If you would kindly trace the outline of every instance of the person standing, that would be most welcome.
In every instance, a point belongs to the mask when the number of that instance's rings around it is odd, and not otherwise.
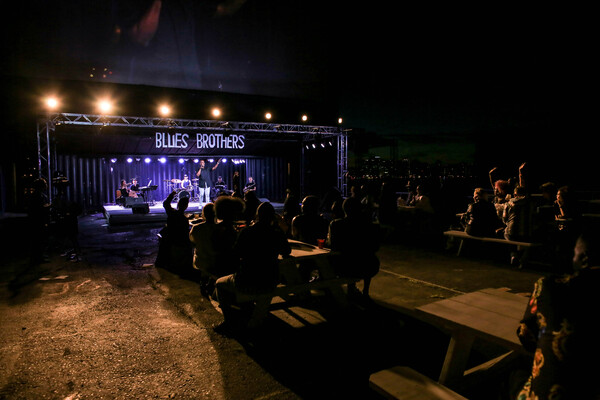
[[[198,178],[199,199],[201,203],[210,203],[210,191],[213,184],[211,177],[211,172],[217,168],[221,161],[221,158],[217,162],[210,170],[207,168],[205,160],[200,160],[200,167],[196,174]]]

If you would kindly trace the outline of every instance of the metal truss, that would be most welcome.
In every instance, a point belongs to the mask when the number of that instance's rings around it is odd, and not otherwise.
[[[242,122],[210,120],[174,119],[170,118],[119,116],[64,113],[50,115],[49,120],[56,125],[76,125],[154,128],[159,127],[164,128],[221,130],[226,129],[237,131],[247,131],[261,133],[293,133],[309,135],[313,134],[328,135],[340,135],[340,127],[324,126],[284,124],[272,123]]]

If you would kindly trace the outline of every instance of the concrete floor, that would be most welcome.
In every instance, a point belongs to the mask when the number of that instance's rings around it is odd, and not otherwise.
[[[161,399],[261,399],[378,398],[367,386],[370,373],[396,365],[407,365],[435,379],[439,373],[449,338],[445,333],[416,319],[412,313],[414,307],[461,293],[489,287],[504,287],[515,293],[528,293],[538,277],[546,273],[544,266],[522,271],[510,266],[504,254],[469,255],[459,258],[440,244],[411,243],[399,237],[388,237],[379,252],[382,267],[371,286],[372,303],[356,301],[343,313],[318,295],[313,302],[274,311],[267,320],[264,327],[253,336],[223,337],[211,329],[223,319],[214,303],[201,296],[198,284],[153,266],[158,247],[156,235],[161,224],[109,227],[101,213],[80,218],[80,237],[84,257],[78,263],[60,256],[61,246],[55,241],[49,263],[29,266],[26,232],[19,218],[4,219],[2,223],[3,260],[0,272],[0,399]],[[475,347],[474,362],[498,351],[482,343]],[[475,391],[468,397],[478,398]]]

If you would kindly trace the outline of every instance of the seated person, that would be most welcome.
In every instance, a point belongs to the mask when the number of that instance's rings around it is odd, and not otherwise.
[[[496,230],[502,227],[502,222],[498,219],[496,210],[493,204],[488,201],[487,194],[483,188],[476,188],[473,197],[473,203],[469,204],[467,210],[463,215],[462,219],[465,226],[465,231],[468,235],[487,237],[492,237],[496,236]]]
[[[301,213],[292,219],[291,230],[292,238],[296,240],[314,245],[317,245],[317,239],[325,239],[328,233],[329,221],[319,213],[320,203],[319,199],[314,195],[304,197],[301,207]],[[304,280],[310,280],[311,271],[316,270],[316,266],[313,260],[305,260],[300,263],[299,271]],[[316,272],[313,277],[317,276]]]
[[[233,250],[238,236],[235,223],[244,211],[244,204],[241,199],[230,196],[219,196],[215,202],[215,214],[217,221],[215,232],[213,239],[214,247],[216,254],[216,264],[214,264],[209,273],[217,278],[234,273],[239,268],[239,261]]]
[[[129,197],[129,190],[127,186],[128,186],[126,180],[122,179],[124,180],[121,180],[121,185],[118,191],[120,195],[116,200],[117,204],[125,205],[126,202],[126,198]]]
[[[331,221],[326,244],[334,251],[338,251],[342,254],[335,262],[335,269],[339,276],[360,278],[364,280],[363,296],[368,298],[371,278],[379,272],[379,260],[376,253],[379,248],[379,229],[362,211],[360,200],[350,197],[343,201],[344,218]],[[357,287],[349,285],[349,291],[358,291]]]
[[[600,284],[600,259],[598,233],[583,233],[576,241],[572,262],[573,272],[566,275],[552,275],[540,278],[534,285],[534,289],[517,333],[524,347],[534,355],[528,361],[527,370],[513,369],[511,377],[512,398],[523,399],[600,399],[600,387],[597,383],[598,367],[593,361],[600,357],[600,347],[596,334],[595,319],[590,313],[598,303],[598,288]]]
[[[301,207],[301,213],[293,218],[291,227],[292,231],[292,238],[310,244],[317,245],[317,239],[324,239],[327,237],[329,222],[319,212],[320,201],[317,197],[312,195],[304,197]]]
[[[275,211],[271,203],[265,202],[258,207],[256,220],[254,224],[245,228],[240,233],[234,251],[240,262],[239,269],[233,274],[218,279],[216,283],[216,290],[219,304],[224,316],[224,322],[215,330],[226,332],[236,327],[232,306],[237,303],[238,294],[251,294],[266,293],[273,290],[279,282],[279,255],[288,256],[291,252],[291,248],[284,234],[278,226]]]
[[[215,208],[213,203],[206,203],[202,209],[202,222],[194,225],[189,234],[190,240],[194,246],[194,252],[193,267],[200,272],[199,277],[201,288],[201,292],[204,296],[208,296],[212,292],[214,284],[213,273],[217,267],[217,247],[215,241],[217,228],[216,223]]]

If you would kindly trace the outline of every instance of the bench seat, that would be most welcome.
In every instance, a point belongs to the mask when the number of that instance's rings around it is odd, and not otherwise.
[[[397,366],[392,368],[383,370],[370,375],[369,384],[370,388],[387,399],[402,400],[466,400],[466,398],[412,369],[405,366]]]
[[[272,292],[257,294],[242,294],[238,293],[238,302],[254,302],[255,306],[248,324],[249,328],[259,326],[267,315],[274,297],[280,297],[286,300],[290,300],[290,297],[300,295],[315,290],[325,290],[340,306],[345,307],[347,304],[347,297],[343,290],[342,286],[358,282],[362,279],[356,278],[332,278],[297,284],[288,285],[284,284],[279,284]]]
[[[470,240],[488,243],[494,243],[512,246],[515,246],[519,251],[523,251],[523,255],[521,261],[521,267],[527,263],[529,255],[529,250],[534,247],[542,246],[541,243],[517,241],[504,239],[505,238],[483,237],[470,235],[463,231],[455,230],[448,230],[443,233],[445,236],[459,239],[460,241],[457,252],[457,257],[461,254],[465,240]]]

